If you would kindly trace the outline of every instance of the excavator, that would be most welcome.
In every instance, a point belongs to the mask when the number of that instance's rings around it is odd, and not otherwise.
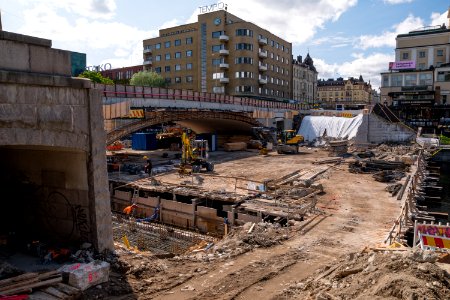
[[[199,173],[203,167],[209,172],[212,172],[214,169],[214,164],[208,161],[208,140],[195,140],[194,136],[184,132],[181,137],[182,145],[182,155],[181,159],[179,172],[180,174]]]
[[[299,147],[304,141],[304,137],[301,135],[297,134],[295,130],[284,130],[280,135],[278,140],[277,149],[277,153],[279,154],[288,153],[297,154],[299,151]]]

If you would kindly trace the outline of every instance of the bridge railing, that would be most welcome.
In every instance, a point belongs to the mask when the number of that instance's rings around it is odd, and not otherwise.
[[[174,100],[182,100],[202,102],[247,106],[270,109],[276,109],[297,110],[304,109],[302,104],[275,101],[233,96],[213,93],[197,92],[188,90],[172,89],[126,85],[107,85],[94,83],[94,88],[101,90],[105,98],[148,98]]]

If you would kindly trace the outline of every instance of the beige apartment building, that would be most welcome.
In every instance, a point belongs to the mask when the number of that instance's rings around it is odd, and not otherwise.
[[[450,53],[450,30],[444,25],[427,27],[404,34],[398,35],[396,39],[395,62],[391,63],[389,71],[381,73],[382,78],[381,91],[381,102],[384,104],[397,106],[408,105],[426,105],[443,104],[449,102],[450,88],[450,77],[449,73]]]
[[[322,108],[343,110],[346,109],[362,109],[371,104],[372,100],[373,91],[370,83],[365,82],[361,74],[358,80],[352,77],[345,80],[341,77],[336,79],[319,80],[317,84],[318,96],[318,101]]]
[[[152,70],[161,74],[171,88],[191,90],[201,92],[210,92],[231,95],[241,95],[265,98],[286,99],[291,99],[292,44],[254,24],[243,20],[229,13],[225,9],[206,13],[198,15],[198,22],[159,30],[159,37],[143,40],[144,68],[148,70]]]
[[[317,97],[317,85],[318,73],[315,67],[312,59],[308,53],[303,61],[302,56],[297,56],[297,59],[293,59],[292,81],[292,99],[300,103],[308,105],[312,105]]]

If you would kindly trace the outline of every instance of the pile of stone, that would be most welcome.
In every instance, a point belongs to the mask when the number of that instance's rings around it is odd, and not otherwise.
[[[291,283],[289,288],[282,291],[282,295],[287,298],[306,299],[450,299],[450,276],[437,262],[438,258],[436,253],[428,251],[402,249],[407,251],[383,251],[379,252],[371,251],[350,254],[344,259],[320,270],[306,280]]]

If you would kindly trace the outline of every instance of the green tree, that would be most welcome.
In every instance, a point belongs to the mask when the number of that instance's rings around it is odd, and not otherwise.
[[[100,72],[86,70],[77,77],[87,78],[96,83],[109,84],[114,84],[113,80],[109,79],[111,78],[103,77]]]
[[[166,83],[163,77],[159,74],[153,71],[140,71],[142,72],[135,73],[130,80],[130,84],[133,85],[140,86],[161,87],[166,87]]]

